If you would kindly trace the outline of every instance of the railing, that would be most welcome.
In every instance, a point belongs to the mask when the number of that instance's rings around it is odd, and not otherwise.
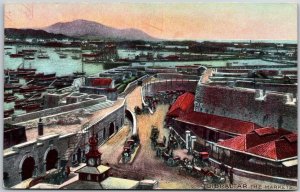
[[[146,76],[143,76],[138,79],[137,79],[134,81],[128,84],[123,92],[119,94],[120,97],[124,97],[132,91],[137,87],[139,81],[143,81],[143,82],[147,79],[151,77],[148,75],[144,75]]]

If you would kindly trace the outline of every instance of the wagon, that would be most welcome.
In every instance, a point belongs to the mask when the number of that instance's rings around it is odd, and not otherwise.
[[[209,158],[209,153],[207,152],[195,152],[193,153],[194,163],[198,166],[199,166],[203,167],[208,166],[210,165]]]
[[[140,115],[142,113],[142,109],[140,107],[136,106],[134,109],[136,115]]]
[[[153,140],[157,140],[159,135],[159,131],[157,127],[153,126],[152,127],[150,136],[151,142]]]

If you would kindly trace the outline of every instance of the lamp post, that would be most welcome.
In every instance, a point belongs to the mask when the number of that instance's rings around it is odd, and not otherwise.
[[[208,183],[206,176],[205,177],[203,180],[203,189],[206,190],[206,186]]]

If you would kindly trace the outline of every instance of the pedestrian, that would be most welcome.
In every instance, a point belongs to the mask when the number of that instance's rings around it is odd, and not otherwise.
[[[70,167],[67,165],[65,169],[66,177],[66,179],[69,175],[71,171],[70,172]]]
[[[225,166],[223,162],[222,162],[219,167],[222,173],[223,172],[225,171],[224,168]]]
[[[231,167],[229,171],[229,179],[231,186],[233,183],[233,167]]]
[[[225,176],[228,176],[228,167],[224,166],[225,172]]]
[[[166,138],[167,137],[163,136],[163,142],[165,146],[166,144]]]

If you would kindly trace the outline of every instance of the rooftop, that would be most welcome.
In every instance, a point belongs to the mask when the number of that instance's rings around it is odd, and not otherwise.
[[[261,144],[264,143],[278,139],[283,136],[292,133],[283,129],[267,128],[259,128],[250,133],[242,135],[229,139],[223,141],[218,143],[218,145],[228,148],[240,151],[246,151],[250,148]]]
[[[261,156],[272,159],[276,160],[280,160],[288,158],[297,157],[297,141],[291,142],[285,139],[278,139],[278,140],[267,142],[249,149],[248,152]]]
[[[101,186],[102,185],[104,189],[133,189],[137,187],[139,183],[139,181],[132,180],[120,178],[112,177],[108,177],[108,178],[101,182]]]
[[[187,92],[177,98],[177,99],[171,107],[168,113],[169,116],[173,116],[177,117],[193,110],[194,106],[194,102],[195,96],[192,94]]]
[[[95,78],[97,79],[93,79],[91,83],[93,87],[94,86],[108,86],[112,83],[112,79],[110,78]]]
[[[104,189],[101,184],[101,183],[90,181],[82,181],[78,180],[76,181],[71,183],[67,185],[62,187],[62,189],[71,189],[76,190],[80,189],[85,190],[90,189],[88,190],[97,189]]]
[[[81,168],[74,172],[77,173],[84,173],[97,174],[101,174],[109,170],[111,168],[103,165],[99,165],[98,167],[85,166]]]
[[[197,112],[192,111],[192,112],[186,114],[182,116],[177,118],[177,120],[192,124],[194,124],[200,126],[204,126],[216,129],[222,131],[227,132],[238,135],[249,133],[257,128],[261,128],[259,126],[252,122],[241,121],[241,120],[224,117],[205,113]]]
[[[46,118],[49,118],[48,122],[55,121],[58,117],[59,116],[63,116],[68,114],[72,114],[77,115],[80,117],[80,123],[78,124],[62,125],[56,123],[52,124],[45,124],[44,127],[44,136],[42,137],[47,137],[47,135],[58,134],[62,135],[66,134],[75,133],[81,130],[83,126],[88,124],[90,125],[98,121],[106,116],[113,111],[119,108],[123,105],[125,99],[119,98],[114,104],[113,106],[96,111],[92,114],[88,116],[83,116],[76,110],[68,112],[69,113],[62,114],[52,115],[54,116],[43,117],[43,121],[44,123]],[[28,125],[36,124],[37,125],[33,127],[35,128],[27,129],[26,132],[27,141],[37,140],[38,136],[37,124],[39,120],[38,118],[29,121],[20,123],[21,124],[25,126]]]
[[[297,156],[297,134],[288,131],[283,129],[267,128],[261,128],[253,131],[253,132],[232,138],[218,143],[219,146],[231,150],[252,155],[270,159],[275,160],[282,160],[287,158],[291,158]]]

